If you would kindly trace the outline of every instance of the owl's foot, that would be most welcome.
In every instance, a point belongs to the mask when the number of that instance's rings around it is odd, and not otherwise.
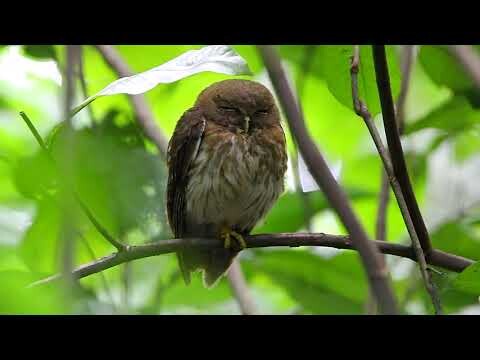
[[[229,228],[226,227],[221,230],[220,237],[223,240],[224,244],[224,248],[231,248],[232,246],[232,237],[236,240],[241,249],[246,249],[247,245],[242,235],[234,231]]]

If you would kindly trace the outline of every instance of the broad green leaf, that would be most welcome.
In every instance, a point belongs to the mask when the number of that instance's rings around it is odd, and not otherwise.
[[[245,60],[238,55],[233,49],[227,46],[208,46],[198,50],[191,50],[174,59],[152,69],[132,76],[119,79],[115,81],[96,94],[87,99],[74,109],[72,111],[72,116],[98,97],[119,94],[140,94],[148,91],[160,83],[171,83],[192,75],[205,71],[233,75],[247,75],[251,73]]]
[[[305,213],[303,200],[299,194],[289,192],[282,195],[267,216],[264,222],[257,225],[253,232],[259,233],[294,232],[300,230],[305,224]],[[312,212],[310,215],[312,217],[319,212],[329,208],[330,207],[325,198],[321,192],[313,192],[307,194]],[[375,194],[371,192],[353,188],[348,188],[347,193],[350,199],[356,200],[372,198]]]
[[[319,46],[318,55],[321,59],[321,64],[322,74],[326,81],[329,89],[339,102],[353,110],[352,89],[351,91],[350,59],[353,54],[353,45],[332,45],[330,46]],[[360,63],[358,79],[359,93],[360,99],[366,103],[372,116],[381,112],[381,110],[376,81],[374,65],[371,46],[360,46]],[[393,48],[387,47],[386,49],[389,68],[390,82],[394,99],[397,95],[400,87],[400,76],[398,62]]]
[[[256,271],[265,273],[285,289],[291,298],[308,311],[317,314],[352,314],[361,312],[367,293],[367,285],[364,273],[357,255],[352,252],[344,252],[327,260],[307,250],[279,250],[277,251],[257,251],[255,257],[250,260],[245,259],[244,263]]]
[[[466,131],[462,132],[455,137],[455,156],[458,161],[464,161],[468,159],[474,155],[477,155],[480,151],[480,135],[476,129],[472,129],[474,130]]]
[[[457,276],[453,283],[453,287],[458,290],[471,294],[475,295],[480,297],[480,262],[476,262],[468,267]]]
[[[0,288],[0,314],[4,314],[8,315],[15,314],[22,314],[26,315],[37,314],[61,314],[66,312],[66,307],[62,299],[60,290],[53,286],[43,286],[28,288],[27,287],[34,279],[30,273],[21,271],[0,271],[0,282],[2,285]]]
[[[31,57],[36,58],[43,60],[46,59],[51,59],[56,60],[56,53],[54,47],[51,45],[26,45],[23,47],[26,54]]]
[[[29,271],[25,264],[18,255],[16,247],[10,246],[0,245],[0,271]]]
[[[431,233],[431,238],[433,247],[440,250],[457,255],[466,257],[475,260],[480,260],[480,240],[471,227],[460,222],[450,222],[445,224],[444,224]]]
[[[452,98],[448,101],[422,118],[411,124],[407,125],[404,133],[409,134],[427,128],[435,128],[445,130],[451,132],[458,132],[470,128],[474,125],[480,123],[480,111],[473,109],[469,101],[464,96],[457,96]]]
[[[455,91],[460,91],[469,89],[472,85],[472,82],[470,78],[465,72],[462,67],[448,52],[445,48],[438,46],[430,46],[424,45],[420,47],[419,57],[418,57],[423,66],[423,67],[432,80],[439,85],[445,86]]]

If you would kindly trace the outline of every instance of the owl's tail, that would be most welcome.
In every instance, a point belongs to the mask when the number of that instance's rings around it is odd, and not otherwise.
[[[200,249],[184,250],[177,253],[177,257],[184,280],[187,285],[191,283],[191,272],[198,270],[203,271],[203,281],[205,287],[210,288],[214,286],[217,282],[226,272],[229,268],[238,253],[239,252],[232,249],[217,248],[219,249],[198,250]]]

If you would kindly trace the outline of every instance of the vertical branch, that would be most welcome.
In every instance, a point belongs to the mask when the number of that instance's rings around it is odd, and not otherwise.
[[[399,95],[397,101],[397,125],[399,130],[399,134],[403,135],[405,123],[405,114],[406,102],[409,89],[410,82],[414,60],[415,52],[415,46],[411,45],[405,45],[402,50],[401,59],[401,69],[402,77],[400,90]]]
[[[309,193],[303,191],[300,178],[300,172],[298,154],[298,147],[294,138],[293,141],[294,148],[292,152],[291,160],[293,169],[295,188],[303,204],[303,210],[305,225],[308,232],[312,232],[312,227],[311,222],[313,211]],[[304,60],[301,65],[301,71],[298,72],[298,76],[296,82],[298,90],[297,91],[297,96],[299,102],[303,97],[305,87],[306,77],[308,76],[314,57],[316,49],[315,45],[308,45],[305,51]]]
[[[104,273],[100,271],[99,275],[102,283],[102,285],[106,293],[110,300],[111,304],[115,311],[116,311],[116,306],[112,291],[111,290],[108,284],[108,282]],[[86,249],[93,261],[97,261],[97,258],[93,249],[90,245],[87,240],[83,235],[83,234],[78,231],[77,232],[79,238],[80,238]]]
[[[425,286],[432,300],[436,313],[440,314],[442,311],[439,297],[432,281],[430,273],[428,271],[426,258],[424,253],[405,198],[400,184],[396,177],[393,165],[387,150],[385,148],[366,105],[360,100],[358,90],[359,53],[355,50],[351,65],[351,72],[352,94],[354,109],[357,114],[362,117],[371,135],[380,156],[389,179],[406,226],[412,241],[412,246],[417,259]],[[397,125],[393,117],[394,130],[397,131]]]
[[[377,211],[376,224],[375,239],[385,241],[387,240],[386,233],[386,226],[387,210],[389,201],[390,187],[388,176],[383,168],[381,171],[381,188],[379,194],[379,203]]]
[[[428,258],[432,248],[428,232],[419,208],[410,180],[401,143],[395,115],[394,106],[390,85],[386,55],[384,46],[373,45],[373,54],[377,84],[381,105],[386,136],[394,174],[398,181],[412,220],[421,245],[426,258]]]
[[[84,62],[84,50],[85,52],[84,46],[80,46],[80,52],[78,68],[78,77],[80,81],[80,82],[83,98],[89,98],[87,84],[85,77]],[[93,111],[93,109],[92,105],[88,106],[87,105],[87,109],[93,126],[96,123]]]
[[[126,262],[123,267],[122,272],[123,293],[124,299],[123,298],[124,306],[124,307],[127,312],[129,311],[130,301],[131,284],[132,274],[132,263],[130,262]]]
[[[73,102],[75,93],[74,80],[74,71],[79,59],[79,46],[70,45],[66,47],[66,58],[65,81],[63,111],[63,118],[68,120],[66,135],[65,145],[62,150],[62,154],[60,164],[61,173],[65,175],[67,179],[71,179],[73,175],[73,127],[68,115]],[[63,271],[66,280],[67,286],[71,289],[73,282],[72,272],[74,263],[75,235],[72,225],[73,213],[72,214],[73,202],[69,192],[63,186],[61,190],[62,208],[62,221],[60,235],[62,249]]]
[[[414,59],[414,53],[415,47],[412,45],[406,45],[402,47],[401,58],[401,67],[402,77],[400,90],[396,105],[397,115],[397,125],[399,130],[399,134],[402,135],[404,130],[405,120],[405,106],[408,93],[412,70]],[[388,203],[389,202],[390,186],[387,174],[383,169],[381,177],[381,189],[379,195],[379,202],[377,214],[376,229],[376,239],[381,240],[386,240],[386,223]]]
[[[312,175],[350,234],[355,247],[359,252],[368,277],[369,283],[383,314],[397,314],[397,306],[395,298],[387,279],[387,271],[383,263],[378,249],[368,237],[353,211],[345,193],[337,183],[326,162],[309,135],[304,121],[302,112],[298,109],[299,105],[295,99],[276,51],[270,46],[259,46],[259,50],[288,121],[292,133],[297,142],[301,153]]]
[[[239,305],[243,315],[254,315],[258,313],[254,302],[243,273],[241,267],[240,262],[237,257],[233,262],[230,268],[227,273],[228,278],[230,286]]]

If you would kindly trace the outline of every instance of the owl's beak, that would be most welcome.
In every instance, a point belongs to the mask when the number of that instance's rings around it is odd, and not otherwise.
[[[245,133],[248,133],[249,131],[250,116],[246,115],[248,116],[245,116],[244,121],[245,119],[244,125],[244,129]]]

